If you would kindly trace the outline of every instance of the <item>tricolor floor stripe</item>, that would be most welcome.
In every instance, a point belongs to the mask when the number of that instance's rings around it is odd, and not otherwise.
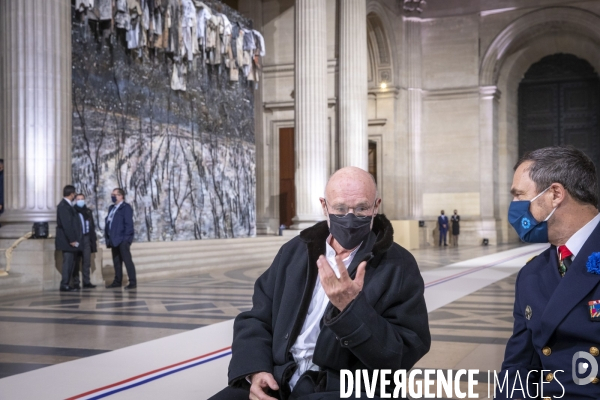
[[[94,400],[101,399],[132,388],[139,386],[175,373],[213,361],[223,357],[231,355],[231,347],[227,347],[204,355],[161,368],[136,376],[124,380],[116,383],[92,390],[82,394],[71,397],[65,400]]]
[[[227,385],[227,366],[230,361],[233,319],[198,329],[98,355],[56,365],[22,374],[0,379],[0,400],[17,399],[21,400],[38,399],[97,399],[108,398],[112,400],[129,399],[206,399]],[[426,290],[425,295],[429,312],[452,302],[515,273],[533,256],[544,250],[548,245],[532,245],[490,255],[423,272]],[[194,354],[201,354],[190,358]]]

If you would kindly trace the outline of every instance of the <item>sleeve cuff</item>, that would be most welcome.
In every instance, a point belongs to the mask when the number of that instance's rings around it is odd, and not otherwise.
[[[367,304],[362,291],[341,313],[334,308],[327,312],[324,322],[336,335],[342,347],[353,347],[359,345],[369,339],[373,335],[370,329],[360,316],[366,316],[373,312],[372,308]]]

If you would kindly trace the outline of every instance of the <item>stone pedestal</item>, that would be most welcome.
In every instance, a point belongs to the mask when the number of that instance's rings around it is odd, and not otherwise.
[[[339,86],[339,167],[353,166],[368,170],[368,137],[367,128],[368,124],[367,107],[368,87],[367,78],[367,64],[368,56],[367,51],[366,0],[346,0],[339,2],[340,12]]]
[[[293,219],[293,229],[303,229],[324,218],[319,198],[323,196],[327,178],[327,172],[329,148],[329,139],[327,109],[327,55],[326,2],[321,0],[296,0],[295,5],[295,123],[296,171],[295,175],[296,195],[296,215]]]
[[[30,230],[34,221],[56,221],[56,207],[62,196],[62,187],[71,182],[71,3],[63,0],[5,0],[0,3],[0,33],[3,43],[0,59],[0,131],[2,136],[0,154],[5,159],[4,186],[5,211],[1,218],[0,238],[15,238]]]

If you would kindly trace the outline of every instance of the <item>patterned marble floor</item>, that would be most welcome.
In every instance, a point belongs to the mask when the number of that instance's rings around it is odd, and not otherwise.
[[[74,293],[47,292],[28,296],[0,297],[0,378],[141,343],[234,318],[240,312],[250,308],[254,281],[267,265],[209,271],[195,276],[144,283],[134,292],[100,288]],[[430,325],[434,341],[431,352],[420,361],[417,367],[430,368],[458,369],[462,368],[497,369],[502,358],[505,343],[510,334],[512,325],[512,308],[515,275],[513,275],[430,313]],[[422,271],[432,270],[456,262],[510,249],[516,246],[503,246],[440,248],[436,247],[413,251]]]

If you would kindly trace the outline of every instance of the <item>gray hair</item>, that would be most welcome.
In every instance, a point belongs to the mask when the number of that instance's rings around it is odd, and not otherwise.
[[[539,193],[554,183],[561,183],[569,194],[579,202],[598,206],[598,185],[595,165],[590,158],[581,151],[571,146],[553,146],[534,150],[523,155],[514,168],[515,171],[523,162],[531,161],[532,163],[529,169],[529,176],[535,184]]]

